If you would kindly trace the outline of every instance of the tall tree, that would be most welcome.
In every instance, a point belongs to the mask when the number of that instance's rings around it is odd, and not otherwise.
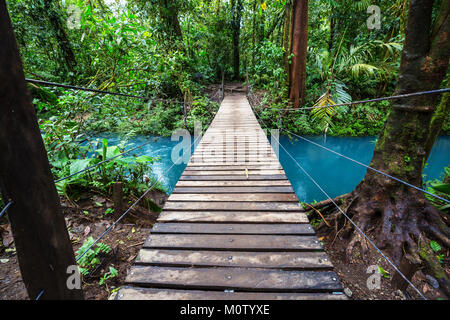
[[[30,298],[34,299],[44,289],[43,299],[83,299],[82,289],[69,289],[67,285],[67,266],[76,266],[74,254],[65,223],[46,152],[37,121],[36,113],[27,89],[17,46],[10,20],[4,0],[0,0],[0,148],[2,152],[0,159],[0,188],[3,199],[11,199],[15,202],[8,210],[8,216],[10,221],[22,276]]]
[[[287,1],[285,6],[285,10],[283,28],[283,49],[284,47],[283,63],[286,74],[290,75],[289,74],[289,61],[290,45],[291,39],[290,41],[291,29],[291,2]]]
[[[430,248],[429,243],[430,239],[437,240],[450,248],[450,231],[447,220],[442,219],[440,212],[427,201],[423,193],[372,171],[368,170],[364,179],[353,192],[353,201],[348,209],[348,213],[353,215],[357,224],[365,232],[372,231],[376,236],[376,243],[388,253],[397,264],[406,260],[416,264],[423,263],[438,279],[448,293],[450,288],[448,279]],[[422,187],[422,171],[429,155],[429,151],[439,132],[433,126],[442,126],[442,121],[436,119],[443,107],[436,108],[438,96],[434,95],[425,95],[414,98],[398,100],[392,103],[389,115],[376,145],[371,166],[416,186]],[[439,88],[448,69],[450,54],[450,29],[449,2],[443,0],[433,27],[432,18],[433,0],[410,0],[405,40],[396,90],[398,94],[435,89]],[[367,244],[355,233],[346,254],[351,255],[352,248],[358,241],[365,249]],[[443,103],[448,105],[448,95]]]
[[[237,81],[239,79],[240,57],[239,47],[239,43],[241,24],[241,17],[243,6],[242,0],[232,0],[231,3],[232,20],[233,40],[233,61],[234,77]]]
[[[61,20],[62,15],[62,11],[59,4],[59,1],[44,0],[44,10],[48,20],[53,29],[57,43],[64,57],[65,62],[67,67],[70,71],[74,71],[74,68],[76,64],[76,59],[72,47],[65,29]]]
[[[308,34],[308,0],[294,0],[292,8],[291,37],[291,51],[292,58],[289,73],[289,97],[295,108],[299,107],[299,105],[304,103],[305,96],[306,74],[306,63]]]

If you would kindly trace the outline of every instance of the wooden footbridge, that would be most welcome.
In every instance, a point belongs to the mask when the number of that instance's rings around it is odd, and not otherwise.
[[[345,299],[341,285],[333,267],[316,236],[264,132],[259,125],[244,94],[228,96],[224,99],[216,116],[199,144],[139,254],[126,279],[126,285],[115,294],[114,299],[190,299],[194,300],[223,299]]]

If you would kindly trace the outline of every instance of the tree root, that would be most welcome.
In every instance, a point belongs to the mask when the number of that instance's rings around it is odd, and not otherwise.
[[[394,195],[386,193],[369,191],[371,198],[367,199],[367,194],[357,188],[354,192],[333,199],[355,223],[398,268],[403,257],[438,280],[443,293],[450,298],[450,280],[441,264],[430,246],[430,240],[436,241],[446,248],[450,248],[450,229],[442,217],[440,212],[427,201],[422,194],[403,190]],[[350,238],[346,251],[346,263],[351,262],[355,248],[360,245],[362,256],[367,256],[372,247],[362,234],[351,224],[333,204],[329,199],[316,204],[311,205],[314,209],[321,208],[321,215],[327,218],[328,223],[335,227],[335,241],[339,234],[345,238]],[[328,233],[330,228],[322,221],[316,229]],[[313,211],[308,211],[310,215],[318,214]],[[407,271],[399,269],[403,273]]]

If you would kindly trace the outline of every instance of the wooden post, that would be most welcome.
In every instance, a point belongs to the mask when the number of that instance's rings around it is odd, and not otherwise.
[[[76,266],[73,250],[60,205],[60,200],[56,190],[46,152],[41,136],[34,107],[27,89],[18,49],[5,1],[0,0],[0,176],[0,188],[3,199],[11,199],[15,202],[8,210],[8,216],[10,221],[22,277],[30,299],[34,299],[42,292],[41,299],[83,299],[82,289],[69,289],[67,284],[69,279],[74,273],[68,273],[68,266]]]
[[[246,70],[246,93],[248,93],[249,87],[249,81],[248,74],[248,70]]]
[[[224,97],[224,71],[222,71],[222,77],[221,86],[222,96],[222,100]]]
[[[122,182],[115,182],[113,186],[113,192],[114,212],[114,216],[118,218],[122,215],[123,211],[123,191]]]
[[[187,124],[187,113],[186,98],[187,94],[185,92],[183,104],[184,121],[185,128],[186,130],[188,129]]]

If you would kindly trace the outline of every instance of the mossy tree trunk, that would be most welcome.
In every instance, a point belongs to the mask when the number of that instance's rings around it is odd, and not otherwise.
[[[292,59],[289,72],[289,98],[296,109],[299,105],[304,103],[306,76],[306,62],[308,33],[308,0],[294,0],[292,8],[291,37],[291,49]]]
[[[84,299],[81,288],[69,289],[71,271],[67,272],[69,266],[77,267],[65,221],[60,205],[60,200],[53,179],[45,148],[38,125],[36,113],[26,86],[23,69],[5,0],[0,0],[0,151],[0,190],[5,203],[9,199],[15,202],[7,211],[10,222],[22,277],[30,299],[35,299],[43,289],[42,299]]]
[[[425,266],[437,277],[448,293],[449,282],[434,255],[429,252],[429,240],[433,239],[450,248],[450,234],[449,227],[440,214],[426,199],[423,193],[368,169],[364,179],[353,192],[353,201],[348,210],[362,230],[374,234],[378,246],[390,255],[394,262],[398,265],[405,254],[407,259],[414,263],[425,262]],[[422,172],[432,146],[440,130],[430,128],[438,126],[442,127],[443,121],[436,121],[438,95],[424,95],[393,102],[387,120],[378,140],[370,166],[385,172],[416,186],[422,187]],[[432,18],[433,0],[411,0],[409,9],[405,40],[397,86],[395,94],[400,94],[435,89],[439,88],[448,68],[450,53],[450,42],[449,1],[443,1],[432,29]],[[350,255],[354,244],[359,243],[367,249],[364,241],[355,230],[347,254]],[[444,99],[438,110],[448,109],[448,100]]]
[[[240,54],[239,45],[241,17],[243,6],[242,0],[231,0],[232,19],[232,23],[233,45],[233,59],[234,79],[239,81],[240,61]]]

